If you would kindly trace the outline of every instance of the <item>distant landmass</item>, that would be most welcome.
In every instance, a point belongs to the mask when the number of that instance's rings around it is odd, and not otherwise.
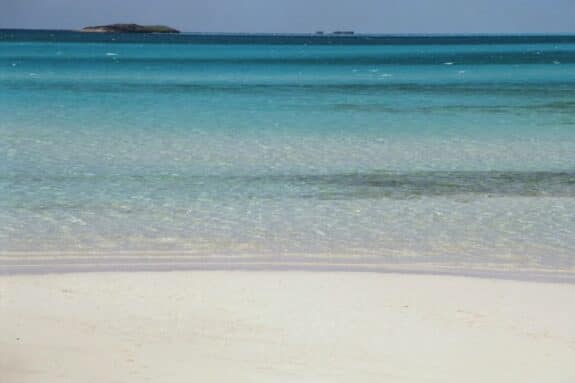
[[[180,31],[170,27],[162,25],[149,25],[127,24],[109,24],[111,25],[94,26],[90,26],[86,27],[81,30],[83,32],[106,33],[180,33]]]

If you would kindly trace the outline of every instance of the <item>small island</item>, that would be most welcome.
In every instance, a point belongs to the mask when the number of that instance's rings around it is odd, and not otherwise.
[[[171,27],[160,25],[149,25],[127,24],[109,24],[111,25],[94,26],[90,26],[86,27],[81,30],[82,32],[103,33],[179,33],[181,32]]]

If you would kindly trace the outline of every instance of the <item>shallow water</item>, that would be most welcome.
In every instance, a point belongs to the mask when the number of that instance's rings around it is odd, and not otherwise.
[[[285,36],[245,44],[245,36],[220,36],[216,45],[197,36],[164,37],[124,36],[117,41],[91,41],[107,37],[70,33],[0,31],[0,251],[5,254],[45,251],[73,252],[154,250],[198,254],[334,254],[375,256],[444,264],[520,266],[572,270],[575,246],[575,37],[544,37],[418,38],[355,40],[332,38],[329,46],[316,36],[306,46]]]

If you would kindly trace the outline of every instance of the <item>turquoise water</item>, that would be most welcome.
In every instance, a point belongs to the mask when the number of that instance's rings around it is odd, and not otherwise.
[[[24,255],[31,251],[67,253],[156,251],[165,253],[284,256],[292,254],[373,256],[396,261],[491,266],[573,269],[575,254],[575,37],[525,37],[385,37],[329,38],[273,37],[219,36],[154,37],[126,35],[88,35],[69,32],[0,32],[0,253]]]

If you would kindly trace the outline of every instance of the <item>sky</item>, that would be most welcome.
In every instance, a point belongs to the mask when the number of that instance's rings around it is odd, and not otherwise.
[[[575,33],[575,0],[244,0],[0,0],[0,28],[78,29],[85,26],[123,22],[133,22],[143,24],[166,24],[186,32],[275,32],[279,33],[348,30],[365,33]]]

